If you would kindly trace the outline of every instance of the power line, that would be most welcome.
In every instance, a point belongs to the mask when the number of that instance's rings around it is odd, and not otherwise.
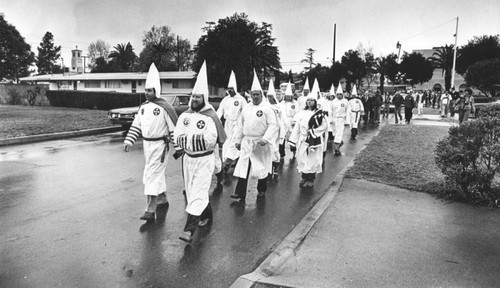
[[[419,36],[428,32],[436,29],[447,24],[456,20],[456,17],[453,18],[443,23],[428,29],[424,31],[409,37],[403,39],[400,41],[405,41],[416,37]]]

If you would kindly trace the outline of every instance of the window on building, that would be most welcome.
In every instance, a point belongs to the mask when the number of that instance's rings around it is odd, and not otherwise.
[[[182,88],[180,89],[193,88],[194,86],[194,82],[191,80],[187,80],[181,79],[183,80],[173,80],[172,83],[172,88]]]
[[[105,83],[105,88],[121,88],[121,83],[120,81],[112,80],[106,80]]]
[[[85,85],[85,88],[100,88],[101,86],[101,81],[91,80],[86,80],[88,81],[84,81]]]

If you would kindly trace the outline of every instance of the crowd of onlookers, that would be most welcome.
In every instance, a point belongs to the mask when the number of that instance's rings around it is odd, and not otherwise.
[[[459,117],[459,123],[467,121],[471,113],[475,114],[474,98],[472,95],[472,90],[469,88],[457,92],[453,88],[449,91],[442,91],[420,90],[416,91],[410,90],[405,90],[393,92],[387,92],[381,93],[380,90],[373,91],[369,90],[362,94],[361,99],[364,105],[365,111],[365,115],[363,119],[365,123],[372,123],[376,124],[380,123],[380,117],[389,119],[391,103],[394,107],[395,124],[401,123],[403,118],[401,112],[403,106],[405,113],[405,122],[410,123],[415,108],[418,116],[422,116],[425,107],[439,110],[442,118],[455,117],[456,112]]]

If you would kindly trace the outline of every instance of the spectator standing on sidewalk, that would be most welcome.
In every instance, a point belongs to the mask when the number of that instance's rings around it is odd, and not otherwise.
[[[157,209],[159,213],[162,208],[168,208],[168,203],[166,193],[166,188],[165,173],[167,165],[167,154],[171,135],[175,129],[178,117],[176,112],[172,106],[165,100],[159,97],[161,89],[159,73],[153,62],[149,69],[145,84],[145,92],[147,101],[141,105],[124,141],[123,151],[128,152],[134,144],[137,139],[142,135],[145,161],[145,166],[143,175],[144,193],[147,197],[147,203],[146,210],[140,219],[150,222],[155,220]]]
[[[413,110],[416,106],[416,103],[411,91],[411,89],[405,98],[404,105],[405,103],[405,116],[406,124],[410,124],[413,114]]]
[[[188,110],[180,115],[178,123],[180,124],[175,127],[173,139],[177,145],[175,159],[182,154],[182,174],[184,182],[186,200],[187,204],[185,210],[188,214],[183,234],[178,239],[190,243],[197,228],[205,226],[211,221],[213,221],[213,214],[209,199],[209,191],[212,180],[212,176],[216,167],[216,157],[213,151],[219,148],[217,144],[222,145],[226,139],[226,134],[217,114],[208,99],[209,93],[206,68],[206,63],[204,62],[198,74],[196,82],[193,89]]]
[[[391,98],[388,92],[384,92],[383,99],[383,118],[389,118],[389,110],[391,99]]]
[[[380,90],[377,89],[377,90],[373,99],[374,118],[374,122],[375,124],[379,124],[380,122],[380,115],[381,107],[383,103],[383,98],[381,93]]]
[[[417,106],[417,112],[419,117],[421,117],[423,115],[424,101],[424,93],[423,95],[422,91],[418,91],[420,92],[417,95],[417,100],[416,98]]]
[[[441,102],[441,117],[448,117],[449,111],[450,96],[447,91],[441,95],[440,104]]]
[[[399,92],[396,92],[396,93],[393,98],[393,103],[395,107],[394,108],[395,122],[397,125],[400,120],[402,123],[402,120],[401,107],[404,101],[404,99]],[[399,117],[399,121],[398,120]]]
[[[465,91],[465,95],[463,95],[463,92],[460,92],[460,96],[457,102],[458,111],[459,117],[459,124],[468,121],[468,120],[470,113],[475,114],[475,111],[474,98],[472,95],[472,91],[470,88],[466,88]]]

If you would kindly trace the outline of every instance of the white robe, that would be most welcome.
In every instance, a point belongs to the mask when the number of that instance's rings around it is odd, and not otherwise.
[[[239,152],[234,146],[234,140],[233,138],[234,130],[237,124],[238,119],[240,116],[243,108],[247,103],[244,97],[237,93],[234,97],[228,96],[224,97],[219,106],[217,113],[220,120],[223,116],[225,120],[224,129],[227,136],[227,139],[222,148],[222,161],[226,161],[228,159],[234,160],[234,159],[238,158]]]
[[[286,124],[284,118],[284,114],[281,108],[278,104],[271,104],[271,106],[276,116],[276,121],[278,125],[278,130],[279,130],[276,136],[274,141],[271,146],[272,146],[273,162],[279,161],[280,159],[279,146],[284,141],[288,128],[287,130]]]
[[[350,122],[350,113],[351,109],[348,101],[344,98],[340,100],[336,98],[331,103],[331,107],[332,115],[334,123],[333,131],[334,137],[334,143],[340,144],[342,140],[345,124]]]
[[[179,118],[177,127],[174,131],[174,140],[179,147],[185,150],[185,154],[182,160],[182,165],[184,184],[186,191],[187,205],[185,211],[189,214],[199,216],[207,206],[209,202],[209,190],[215,166],[215,161],[216,157],[214,153],[207,155],[203,155],[215,150],[217,138],[217,130],[214,121],[211,117],[196,112],[194,113],[182,113]]]
[[[248,166],[251,160],[251,168],[250,175],[262,180],[272,172],[272,151],[271,145],[278,135],[279,131],[278,124],[276,121],[276,116],[269,102],[263,100],[258,106],[250,103],[244,107],[234,135],[235,143],[240,143],[241,147],[238,162],[233,173],[235,177],[243,178],[247,177]],[[268,142],[263,147],[256,142],[262,140]]]
[[[364,115],[364,107],[362,101],[358,98],[353,98],[349,100],[350,110],[351,108],[350,117],[350,128],[358,128],[358,125],[362,115]]]
[[[323,140],[323,136],[327,131],[327,121],[326,116],[323,120],[321,126],[310,131],[308,123],[314,112],[310,110],[302,110],[297,114],[296,119],[297,120],[289,139],[291,145],[294,145],[297,149],[296,155],[298,167],[297,168],[300,173],[322,173],[323,153],[323,149],[317,149],[313,151],[308,150],[308,146],[305,141],[306,141],[308,134],[315,135]]]
[[[140,135],[147,138],[159,138],[170,135],[176,127],[163,107],[151,102],[147,102],[141,105],[124,142],[132,146]],[[160,160],[166,144],[163,140],[153,141],[149,141],[143,140],[143,146],[145,161],[145,166],[143,175],[144,193],[146,195],[156,196],[166,191],[165,171],[166,171],[168,157],[165,157],[163,164]]]

